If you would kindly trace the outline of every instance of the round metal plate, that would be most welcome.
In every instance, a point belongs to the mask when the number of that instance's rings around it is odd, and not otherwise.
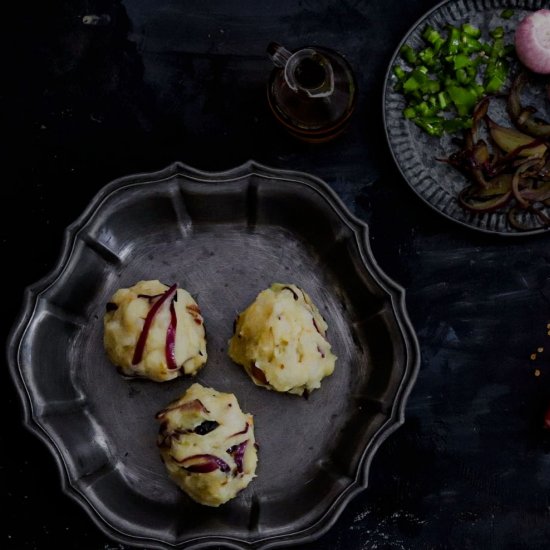
[[[442,31],[449,24],[456,26],[467,22],[481,29],[487,38],[489,29],[504,26],[507,43],[513,43],[513,34],[518,22],[530,12],[548,6],[547,0],[446,0],[435,7],[414,24],[398,46],[390,62],[385,82],[383,105],[384,126],[392,155],[403,177],[416,194],[431,207],[446,217],[467,227],[484,232],[509,236],[523,236],[544,233],[549,228],[541,228],[538,218],[529,212],[524,215],[522,222],[533,229],[526,231],[519,231],[510,226],[504,210],[481,214],[469,212],[460,207],[457,198],[460,191],[469,184],[467,178],[455,169],[437,159],[447,158],[458,147],[451,142],[453,136],[431,137],[401,114],[406,105],[402,94],[394,90],[396,79],[392,70],[400,61],[399,51],[405,43],[416,49],[426,46],[421,34],[428,25]],[[536,105],[543,119],[550,120],[550,104],[545,98],[544,87],[530,87],[523,95],[525,104]],[[492,116],[498,122],[506,126],[512,126],[503,104],[496,103]],[[500,17],[502,9],[514,8],[514,15],[507,20]],[[550,207],[545,207],[545,213],[550,216]]]
[[[365,225],[349,213],[329,186],[312,176],[262,167],[253,163],[222,173],[202,173],[178,163],[160,172],[126,177],[109,184],[67,232],[61,257],[53,273],[27,290],[24,308],[8,343],[10,368],[24,402],[28,427],[46,442],[59,464],[64,490],[79,502],[103,531],[121,542],[154,548],[197,547],[217,543],[236,548],[265,548],[312,540],[327,530],[351,497],[366,486],[370,461],[381,442],[403,421],[404,406],[419,367],[418,345],[405,311],[403,290],[383,274],[371,255]],[[234,500],[216,510],[195,504],[169,480],[156,447],[155,412],[180,395],[195,380],[222,391],[235,393],[243,410],[255,415],[256,437],[260,445],[257,478]],[[329,324],[329,339],[338,358],[336,370],[308,400],[255,387],[241,367],[232,363],[226,354],[234,317],[262,290],[275,281],[298,283],[310,294]],[[117,288],[152,278],[179,283],[197,299],[205,319],[209,360],[198,376],[165,383],[122,379],[107,359],[102,345],[102,320],[106,303]]]

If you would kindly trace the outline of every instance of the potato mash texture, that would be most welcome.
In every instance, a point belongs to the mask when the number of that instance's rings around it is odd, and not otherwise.
[[[195,382],[182,397],[158,413],[156,417],[161,424],[157,441],[163,461],[170,476],[182,490],[198,503],[215,508],[233,498],[254,479],[257,462],[257,451],[255,442],[253,416],[242,412],[236,398],[233,394],[219,392]]]
[[[175,285],[169,287],[156,280],[139,282],[130,288],[120,288],[108,302],[104,319],[104,345],[109,358],[124,375],[142,377],[160,382],[170,380],[184,374],[195,374],[207,361],[205,333],[202,317],[198,305],[189,293]]]
[[[310,298],[304,291],[295,285],[274,283],[271,287],[261,292],[250,306],[237,316],[234,333],[229,343],[229,356],[237,363],[243,366],[255,384],[277,391],[301,395],[320,387],[323,378],[332,374],[335,367],[336,356],[331,352],[331,344],[326,340],[327,324]]]

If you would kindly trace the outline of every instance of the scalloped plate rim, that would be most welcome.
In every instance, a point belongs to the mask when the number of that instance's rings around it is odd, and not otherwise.
[[[266,549],[314,541],[331,528],[349,502],[367,487],[370,465],[377,450],[386,438],[404,423],[404,413],[407,401],[416,380],[420,366],[420,351],[417,337],[406,310],[404,289],[384,273],[375,260],[370,247],[367,224],[352,214],[332,188],[320,178],[304,172],[271,168],[251,160],[234,168],[216,172],[198,170],[178,161],[159,171],[133,174],[115,179],[99,190],[79,217],[65,229],[61,249],[56,263],[49,273],[25,289],[23,303],[7,339],[6,352],[10,374],[22,401],[25,427],[46,444],[56,463],[60,475],[62,492],[78,502],[101,532],[119,543],[158,548],[202,548],[215,544],[222,544],[235,549]],[[51,436],[34,414],[32,397],[20,371],[19,349],[36,309],[41,294],[54,285],[69,263],[79,233],[111,194],[137,184],[150,184],[179,176],[188,177],[205,184],[219,184],[254,175],[294,181],[308,186],[324,196],[333,209],[353,232],[362,262],[362,267],[371,273],[380,287],[390,298],[393,313],[403,339],[405,351],[405,363],[404,372],[386,420],[373,435],[361,453],[355,477],[316,521],[302,530],[248,541],[216,535],[183,539],[175,543],[148,537],[138,537],[123,531],[106,521],[82,491],[73,482],[55,438]]]

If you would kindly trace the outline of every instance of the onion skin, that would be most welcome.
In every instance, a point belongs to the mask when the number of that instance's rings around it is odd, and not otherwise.
[[[534,72],[541,74],[550,74],[550,10],[546,9],[541,9],[525,17],[519,24],[516,30],[515,37],[515,46],[518,57],[523,64]]]

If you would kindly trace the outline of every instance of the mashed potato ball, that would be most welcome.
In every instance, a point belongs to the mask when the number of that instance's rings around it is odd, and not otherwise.
[[[233,394],[219,392],[195,382],[182,397],[158,413],[157,418],[161,423],[158,440],[161,456],[170,476],[181,489],[197,502],[209,506],[216,507],[233,498],[250,483],[255,476],[257,461],[257,451],[255,442],[253,416],[242,412],[236,398]]]
[[[327,324],[307,294],[296,285],[275,283],[260,293],[252,304],[236,318],[234,334],[229,343],[229,355],[237,363],[242,365],[256,384],[273,390],[301,395],[306,392],[319,388],[323,378],[333,373],[336,359],[326,338]]]
[[[104,320],[104,343],[109,359],[127,376],[142,377],[161,382],[173,379],[184,374],[195,374],[207,361],[205,333],[202,317],[198,305],[188,292],[174,285],[169,287],[156,280],[139,282],[130,288],[119,289],[107,304]]]

